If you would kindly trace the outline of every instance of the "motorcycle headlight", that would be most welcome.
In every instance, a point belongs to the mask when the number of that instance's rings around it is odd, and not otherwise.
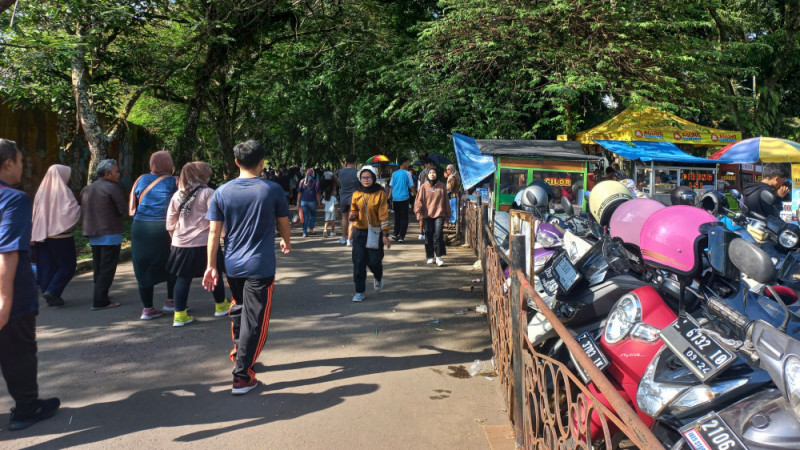
[[[800,238],[796,232],[789,230],[784,230],[779,234],[778,239],[778,243],[783,247],[788,249],[792,249],[797,245]]]
[[[659,338],[660,330],[648,324],[642,322],[638,322],[633,328],[630,333],[632,338],[640,341],[645,342],[651,343],[657,341]]]
[[[655,419],[667,409],[674,415],[710,402],[725,393],[740,387],[748,382],[748,378],[743,378],[721,381],[714,381],[709,384],[699,384],[687,385],[654,381],[655,370],[664,349],[661,350],[649,365],[639,385],[637,392],[637,402],[639,409]]]
[[[800,358],[794,355],[790,355],[786,359],[784,367],[784,377],[786,388],[790,403],[796,417],[800,419]]]
[[[660,412],[676,397],[684,390],[684,386],[675,386],[663,383],[655,382],[654,377],[655,369],[662,353],[660,351],[653,360],[649,364],[638,387],[636,399],[640,410],[652,417],[657,417]]]
[[[552,235],[551,233],[541,231],[536,233],[536,245],[546,248],[551,248],[557,246],[562,240],[557,236]]]
[[[609,316],[604,332],[605,339],[608,344],[614,344],[619,342],[627,336],[636,323],[640,321],[642,312],[639,297],[632,293],[625,295],[616,303]]]

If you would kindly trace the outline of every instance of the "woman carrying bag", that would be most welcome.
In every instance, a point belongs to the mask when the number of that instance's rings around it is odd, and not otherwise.
[[[174,166],[171,155],[165,151],[159,151],[152,154],[150,161],[150,173],[141,176],[135,183],[130,195],[129,214],[134,217],[131,232],[131,253],[135,276],[138,283],[140,298],[144,307],[140,319],[145,320],[153,319],[162,315],[162,310],[156,309],[153,304],[154,286],[167,281],[167,297],[163,311],[174,311],[173,291],[176,277],[167,271],[167,262],[170,254],[171,238],[166,226],[166,215],[171,198],[177,190],[176,178],[172,174]]]
[[[380,291],[384,286],[382,262],[384,255],[384,247],[389,250],[390,246],[388,235],[389,231],[388,212],[388,200],[386,192],[377,182],[377,174],[373,166],[363,166],[357,174],[362,185],[353,194],[349,219],[353,228],[353,241],[352,258],[354,266],[354,280],[356,292],[352,299],[353,303],[365,300],[366,280],[366,269],[368,266],[374,277],[374,291]]]

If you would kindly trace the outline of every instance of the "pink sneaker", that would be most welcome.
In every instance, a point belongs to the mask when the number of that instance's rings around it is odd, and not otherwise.
[[[146,308],[144,308],[142,312],[142,314],[140,318],[142,320],[150,320],[161,316],[162,315],[162,311],[154,308],[150,309]]]
[[[168,312],[174,312],[174,300],[165,300],[165,304],[162,310]]]

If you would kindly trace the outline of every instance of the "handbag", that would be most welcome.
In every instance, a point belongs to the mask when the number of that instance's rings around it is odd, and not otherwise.
[[[373,226],[369,223],[369,217],[367,208],[367,204],[365,196],[361,195],[365,205],[365,213],[367,218],[368,230],[366,248],[371,249],[379,249],[381,233],[381,228]]]

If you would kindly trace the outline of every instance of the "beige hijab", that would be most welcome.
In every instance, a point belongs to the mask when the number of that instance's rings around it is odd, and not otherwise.
[[[63,165],[53,165],[47,171],[36,193],[33,205],[33,223],[31,240],[35,242],[43,242],[47,237],[55,236],[68,231],[76,224],[80,216],[80,207],[68,185],[71,173],[71,168]]]

